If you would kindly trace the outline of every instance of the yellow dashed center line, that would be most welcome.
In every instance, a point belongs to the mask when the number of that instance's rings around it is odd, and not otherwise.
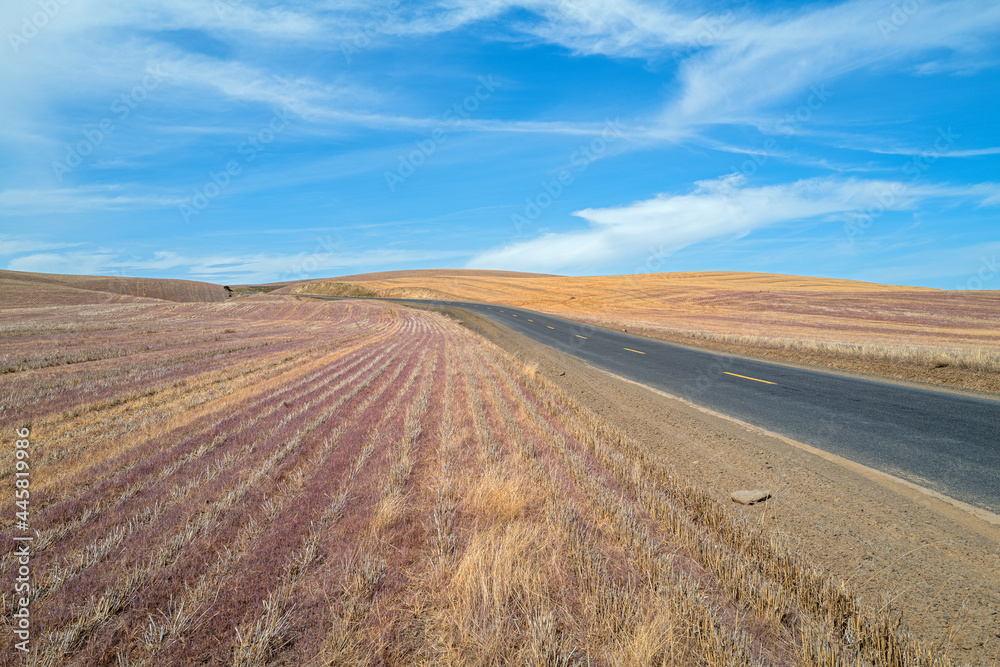
[[[533,320],[529,319],[526,321],[533,322]]]
[[[640,351],[629,348],[623,348],[624,350],[629,351],[640,354],[645,354],[645,352]]]
[[[547,328],[554,330],[554,327],[550,326],[547,325]]]
[[[577,334],[576,337],[583,339],[587,339],[588,338]]]
[[[724,372],[724,374],[750,380],[768,384],[775,385],[776,383],[746,376],[728,372]]]

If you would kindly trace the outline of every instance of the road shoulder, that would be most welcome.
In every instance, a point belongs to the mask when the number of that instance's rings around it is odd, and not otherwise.
[[[767,488],[774,495],[768,502],[740,509],[780,534],[821,568],[851,583],[858,591],[879,600],[886,595],[912,632],[946,647],[959,664],[993,664],[1000,656],[1000,526],[893,478],[737,421],[713,413],[597,369],[499,325],[485,317],[457,308],[429,307],[446,314],[523,361],[537,364],[539,373],[558,384],[572,398],[619,427],[660,457],[666,465],[724,501],[737,489]]]

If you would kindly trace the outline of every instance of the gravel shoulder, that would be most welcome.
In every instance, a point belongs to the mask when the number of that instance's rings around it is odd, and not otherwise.
[[[524,362],[538,364],[538,372],[559,385],[568,395],[620,428],[663,458],[665,464],[718,498],[727,500],[738,489],[767,489],[774,496],[765,502],[749,506],[733,505],[779,533],[821,568],[847,581],[866,596],[892,603],[911,632],[945,647],[959,665],[1000,665],[1000,520],[994,515],[973,513],[913,485],[827,453],[700,408],[673,397],[607,373],[500,326],[489,319],[460,309],[427,307],[447,314]]]

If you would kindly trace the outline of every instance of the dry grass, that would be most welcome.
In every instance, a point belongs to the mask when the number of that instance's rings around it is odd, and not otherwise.
[[[5,352],[14,370],[0,377],[4,420],[33,427],[33,482],[40,489],[31,524],[39,531],[32,610],[37,628],[30,664],[439,665],[948,665],[946,657],[903,632],[889,609],[865,600],[802,560],[778,539],[702,493],[539,375],[440,315],[365,302],[303,303],[268,296],[224,304],[102,306],[102,330],[81,330],[72,323],[93,316],[92,307],[0,312]],[[39,368],[16,363],[44,340],[76,339],[82,351],[122,344],[128,354]],[[0,560],[3,591],[11,591],[16,562]],[[9,504],[11,484],[4,482],[1,500]],[[10,551],[10,535],[3,535],[2,554]],[[22,661],[8,652],[1,664]],[[11,632],[6,614],[0,632]]]
[[[899,344],[893,345],[842,343],[819,340],[793,339],[751,335],[718,334],[696,331],[685,331],[662,328],[651,330],[642,330],[636,327],[629,330],[638,333],[645,333],[668,340],[678,340],[695,344],[704,343],[729,349],[771,350],[810,355],[829,356],[857,360],[896,363],[931,368],[943,368],[947,367],[992,373],[1000,373],[1000,350],[996,351],[982,348],[916,346]],[[604,321],[593,322],[602,326],[614,326],[619,323]]]

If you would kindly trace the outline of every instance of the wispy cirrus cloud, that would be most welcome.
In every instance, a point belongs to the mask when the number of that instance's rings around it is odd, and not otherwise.
[[[1000,26],[1000,8],[963,0],[923,5],[888,35],[879,23],[892,20],[892,9],[859,1],[767,13],[751,11],[748,7],[704,13],[684,4],[589,0],[453,0],[397,6],[379,32],[397,38],[443,34],[517,14],[499,34],[564,47],[577,54],[660,60],[676,59],[678,88],[663,100],[661,113],[649,118],[634,118],[629,122],[649,138],[677,140],[696,138],[698,128],[714,124],[757,123],[761,113],[814,84],[864,67],[911,67],[913,55],[934,53],[939,69],[944,67],[939,52],[967,53],[983,47]],[[219,100],[240,101],[287,108],[313,123],[369,127],[426,128],[431,120],[392,106],[385,94],[348,76],[322,79],[307,75],[292,75],[262,61],[252,62],[247,53],[261,37],[287,44],[289,48],[329,48],[370,25],[376,7],[354,2],[291,8],[233,0],[204,4],[189,0],[101,4],[99,9],[88,0],[77,0],[45,32],[61,38],[50,51],[39,49],[17,58],[20,68],[59,82],[48,89],[58,91],[86,83],[89,88],[129,86],[136,75],[134,63],[160,62],[171,73],[172,91],[181,101],[206,90]],[[483,119],[478,128],[487,131],[566,133],[566,123],[515,119]],[[181,50],[169,38],[171,31],[205,36],[224,45],[223,55]],[[86,69],[53,66],[72,62],[80,43],[90,44]],[[123,42],[112,39],[116,31],[129,31],[131,38]],[[7,8],[6,23],[17,23],[17,9]],[[25,136],[33,136],[24,121]]]
[[[504,0],[482,3],[472,0],[459,0],[431,5],[396,30],[431,34],[457,29],[465,25],[499,17],[514,9],[531,11],[536,18],[513,23],[510,30],[532,40],[566,47],[578,54],[660,60],[674,58],[678,63],[679,90],[649,125],[650,136],[673,139],[692,136],[698,126],[725,123],[757,123],[760,112],[789,99],[814,84],[861,69],[909,68],[934,65],[934,72],[962,71],[968,58],[957,56],[953,67],[941,52],[965,56],[989,50],[1000,23],[1000,6],[965,0],[916,4],[914,10],[856,0],[837,4],[819,4],[769,12],[755,12],[748,6],[699,13],[684,3],[655,4],[633,0],[527,0]],[[914,64],[913,57],[927,58]]]
[[[762,111],[807,89],[812,84],[832,79],[860,69],[910,68],[913,58],[941,51],[966,52],[982,48],[1000,26],[1000,6],[983,7],[981,3],[961,1],[919,5],[919,9],[896,29],[891,7],[856,1],[834,5],[821,5],[775,16],[748,16],[726,28],[718,44],[683,62],[679,72],[682,89],[676,100],[667,105],[661,117],[662,126],[670,131],[704,124],[746,122]],[[885,22],[894,29],[886,34]]]
[[[0,256],[9,256],[26,253],[32,253],[43,250],[49,250],[75,247],[85,245],[81,242],[55,242],[42,240],[21,236],[17,236],[6,234],[0,234]]]
[[[474,261],[517,268],[565,255],[570,265],[600,266],[608,258],[627,258],[658,243],[672,247],[793,222],[842,216],[865,197],[865,183],[891,183],[908,175],[895,156],[928,160],[892,207],[948,205],[959,198],[989,206],[997,197],[964,160],[989,169],[1000,141],[988,119],[999,54],[1000,7],[969,0],[873,4],[859,0],[769,4],[634,0],[440,0],[298,3],[251,0],[72,0],[37,35],[0,59],[0,88],[19,91],[0,107],[0,217],[75,231],[79,238],[117,248],[126,212],[143,210],[147,225],[129,242],[140,248],[167,247],[177,219],[171,210],[219,173],[280,109],[293,120],[255,161],[240,162],[239,184],[226,190],[224,202],[182,231],[186,243],[202,243],[204,234],[236,234],[247,239],[247,252],[232,256],[255,276],[284,271],[310,239],[288,239],[287,254],[271,256],[271,246],[246,235],[247,226],[271,227],[277,219],[294,226],[336,228],[361,264],[322,264],[320,272],[409,261],[459,261],[484,249]],[[577,211],[577,230],[501,247],[496,239],[512,238],[507,212],[573,159],[574,150],[599,135],[609,117],[618,119],[624,137],[539,216],[538,229],[567,229],[568,212]],[[446,255],[379,254],[400,239],[363,230],[365,224],[408,219],[420,233],[438,233]],[[176,248],[180,258],[147,256],[115,271],[191,271],[232,280],[234,262],[200,262],[200,252]],[[785,135],[775,121],[801,109],[816,85],[832,92],[832,103]],[[474,110],[446,120],[444,115],[492,73],[501,84],[495,96],[473,102]],[[0,9],[0,35],[37,10],[37,0],[12,0]],[[388,192],[385,175],[412,157],[423,165],[406,188]],[[45,247],[13,254],[20,262],[85,262]],[[934,132],[951,124],[960,138],[937,151]],[[54,171],[80,145],[89,152],[71,172]],[[107,119],[115,127],[92,146],[80,143]],[[429,222],[471,209],[484,213],[456,215],[447,235]],[[149,66],[167,73],[155,88],[141,89]],[[717,175],[740,170],[754,180],[745,183]],[[851,181],[845,174],[881,175],[884,181]],[[965,207],[978,224],[989,224],[989,214]],[[671,234],[650,222],[658,217],[675,225]],[[121,97],[128,97],[128,114],[118,112]],[[117,251],[100,261],[125,261]],[[700,210],[701,224],[684,216]]]
[[[426,251],[388,248],[361,252],[330,252],[323,250],[311,253],[236,252],[187,255],[170,250],[161,250],[143,255],[136,255],[123,250],[98,247],[61,252],[32,252],[44,249],[55,249],[55,245],[25,243],[16,251],[28,253],[10,260],[5,268],[10,270],[47,273],[62,273],[78,275],[148,275],[163,271],[168,276],[213,282],[264,282],[305,279],[346,273],[358,268],[375,269],[388,265],[406,266],[416,263],[465,257],[466,253],[454,251]],[[81,243],[74,246],[89,245]]]
[[[945,157],[956,158],[977,157],[995,155],[1000,155],[1000,147],[990,147],[974,149],[948,150],[943,150],[939,151],[935,150],[902,147],[898,148],[879,148],[872,147],[861,149],[869,152],[886,155],[896,155],[912,157]]]
[[[12,189],[0,190],[0,216],[15,216],[103,210],[118,210],[130,208],[154,208],[178,205],[183,202],[183,198],[149,193],[138,188],[118,185],[84,186],[72,188],[24,189]]]
[[[826,177],[773,185],[748,187],[744,176],[736,174],[699,182],[691,193],[684,194],[664,194],[623,206],[575,211],[574,215],[587,221],[588,227],[574,231],[546,234],[531,240],[512,244],[482,253],[468,263],[469,268],[495,269],[504,267],[516,270],[548,272],[575,271],[599,272],[602,268],[629,259],[638,263],[653,247],[665,255],[704,241],[726,237],[735,239],[770,226],[819,218],[839,219],[849,213],[876,208],[880,210],[905,210],[928,198],[948,198],[956,200],[975,200],[987,205],[996,203],[1000,185],[991,183],[967,186],[923,184],[915,185],[892,181]]]
[[[112,274],[114,270],[108,268],[108,262],[113,260],[113,255],[99,251],[89,252],[55,253],[35,253],[16,258],[7,263],[6,268],[10,270],[39,273],[52,273],[74,275],[105,275]]]

